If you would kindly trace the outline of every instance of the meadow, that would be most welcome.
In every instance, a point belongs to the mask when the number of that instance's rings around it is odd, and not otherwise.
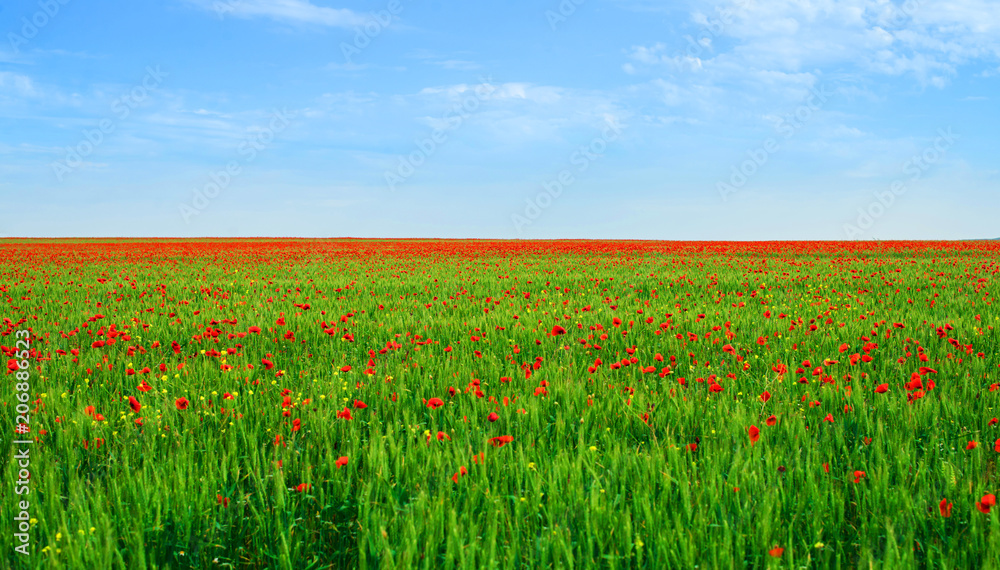
[[[1000,562],[1000,512],[994,512],[1000,453],[1000,385],[995,288],[1000,259],[999,242],[662,242],[355,240],[0,240],[0,331],[5,379],[0,414],[5,431],[0,502],[10,543],[3,568],[837,568],[991,568]],[[28,555],[15,552],[16,516],[28,500]],[[15,456],[30,447],[29,479]]]

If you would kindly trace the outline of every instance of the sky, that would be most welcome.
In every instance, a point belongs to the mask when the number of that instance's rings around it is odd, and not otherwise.
[[[127,236],[229,236],[662,239],[677,240],[815,240],[999,238],[1000,2],[989,0],[520,0],[461,2],[426,0],[165,0],[151,1],[11,0],[0,9],[0,237]]]

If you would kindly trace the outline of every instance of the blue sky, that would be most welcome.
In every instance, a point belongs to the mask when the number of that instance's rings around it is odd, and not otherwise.
[[[85,3],[80,0],[11,1],[0,11],[0,236],[285,236],[724,239],[950,239],[999,237],[1000,3],[986,0],[736,0],[712,1],[592,0],[482,2],[274,0],[175,0]]]

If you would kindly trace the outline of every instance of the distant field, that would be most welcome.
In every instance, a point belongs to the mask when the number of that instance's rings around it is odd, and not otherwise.
[[[1000,556],[1000,507],[994,507],[1000,455],[1000,314],[995,299],[1000,250],[996,241],[839,243],[801,242],[733,243],[431,240],[0,240],[0,340],[6,372],[1,412],[10,443],[0,460],[6,485],[0,499],[12,540],[3,568],[477,568],[996,567]],[[27,555],[15,552],[20,512],[28,517]],[[17,454],[30,449],[28,468]]]

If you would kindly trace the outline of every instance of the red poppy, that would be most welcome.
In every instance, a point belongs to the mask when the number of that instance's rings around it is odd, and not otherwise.
[[[134,396],[129,396],[128,398],[130,407],[137,415],[140,411],[142,406]]]
[[[549,334],[549,336],[553,336],[562,335],[566,334],[567,332],[565,328],[559,325],[554,325]]]
[[[767,426],[774,426],[776,423],[777,419],[775,415],[772,415],[767,418],[765,422]]]
[[[346,406],[342,411],[337,412],[336,417],[340,419],[352,420],[353,418],[349,410]]]
[[[767,391],[765,390],[759,397],[761,401],[766,403],[771,397],[771,394]]]
[[[834,418],[833,418],[832,414],[827,414],[823,421],[824,421],[832,423],[834,422]]]
[[[189,401],[184,397],[181,397],[175,400],[175,405],[178,410],[183,410],[187,409],[189,405]]]
[[[356,399],[353,405],[355,409],[362,409],[367,408],[367,404],[366,404],[362,401]]]
[[[985,494],[976,504],[976,508],[985,514],[989,514],[991,507],[996,504],[996,499],[995,495],[991,494]]]
[[[944,497],[939,504],[939,508],[941,516],[945,518],[950,518],[951,514],[953,503],[949,502]]]
[[[496,447],[502,447],[507,444],[513,441],[513,437],[509,435],[504,435],[491,438],[488,441],[490,444]]]
[[[879,385],[875,388],[875,392],[881,394],[881,393],[885,393],[888,391],[889,387],[887,383],[884,383]]]
[[[338,469],[348,464],[349,460],[347,456],[341,456],[335,462]]]
[[[784,548],[777,546],[776,546],[770,550],[769,553],[770,556],[776,558],[780,558],[784,552]]]
[[[227,508],[229,503],[230,499],[221,495],[217,494],[217,504],[219,504],[223,506],[223,508]]]
[[[442,431],[438,431],[436,435],[437,439],[440,441],[442,441],[446,439],[450,441],[451,439],[449,435]]]
[[[975,449],[978,445],[978,443],[973,441],[969,441],[965,448],[966,450],[970,450]]]
[[[265,368],[265,370],[270,370],[274,367],[274,363],[271,361],[266,359],[262,359],[261,361]]]
[[[350,365],[345,365],[340,368],[340,371],[346,373],[346,372],[350,372],[352,368]]]
[[[497,413],[493,412],[487,416],[488,421],[493,422],[497,421],[499,417]]]
[[[854,472],[854,483],[859,483],[861,478],[866,476],[866,472],[857,470],[855,471]]]
[[[759,434],[760,430],[755,425],[749,426],[748,432],[749,438],[751,442],[752,446],[759,440]]]
[[[303,492],[308,491],[311,485],[307,483],[300,483],[295,489],[299,492]]]
[[[295,432],[300,430],[301,426],[301,419],[296,418],[298,419],[293,420],[291,431]]]
[[[444,405],[444,401],[437,397],[433,397],[427,401],[427,407],[434,409]]]
[[[999,420],[995,417],[988,422],[988,426],[992,426],[997,424]]]
[[[257,334],[261,333],[262,329],[260,327],[256,326],[253,326],[249,327],[248,332]]]

